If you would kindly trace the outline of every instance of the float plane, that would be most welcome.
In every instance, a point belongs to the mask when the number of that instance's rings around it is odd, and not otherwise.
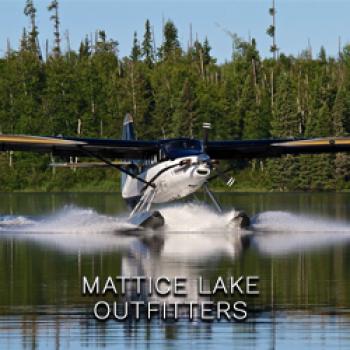
[[[350,137],[337,137],[313,139],[295,139],[291,138],[281,139],[214,141],[208,138],[211,126],[208,122],[203,124],[204,135],[202,140],[187,138],[164,139],[148,141],[137,140],[135,136],[134,123],[131,115],[127,114],[124,119],[121,139],[114,139],[65,137],[61,136],[49,137],[22,135],[0,135],[0,151],[26,151],[50,153],[54,156],[68,159],[94,158],[94,162],[83,162],[54,163],[50,166],[57,167],[88,168],[93,167],[112,167],[121,172],[121,194],[130,209],[129,221],[141,228],[147,228],[156,229],[164,225],[164,219],[160,212],[151,210],[152,204],[159,203],[167,203],[193,194],[202,188],[207,194],[216,210],[222,212],[221,206],[207,185],[213,180],[219,177],[224,178],[227,185],[231,186],[234,182],[234,178],[227,178],[226,174],[233,170],[233,165],[221,171],[218,165],[221,160],[251,159],[277,157],[289,154],[311,154],[345,152],[350,152]],[[244,212],[237,212],[231,221],[244,228],[249,226],[249,218]]]

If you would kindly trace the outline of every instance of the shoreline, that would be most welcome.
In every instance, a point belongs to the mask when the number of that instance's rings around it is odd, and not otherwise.
[[[308,190],[310,191],[292,190],[280,191],[276,190],[260,189],[262,190],[252,188],[250,189],[239,189],[234,190],[230,189],[226,190],[221,188],[212,188],[214,193],[223,194],[252,194],[250,193],[264,194],[265,193],[270,194],[274,193],[279,194],[285,193],[286,194],[300,194],[331,193],[350,193],[350,189],[338,190]],[[46,190],[31,188],[27,189],[10,191],[0,190],[0,194],[10,194],[41,193],[46,194],[53,193],[51,194],[66,193],[105,193],[103,194],[111,193],[120,195],[122,191],[106,190],[102,190],[95,188],[83,188],[81,189],[73,188],[65,190],[54,189],[52,190]]]

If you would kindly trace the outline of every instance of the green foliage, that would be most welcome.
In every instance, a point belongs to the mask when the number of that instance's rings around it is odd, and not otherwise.
[[[145,24],[145,28],[144,39],[142,43],[142,56],[144,57],[146,65],[151,68],[154,62],[155,57],[153,56],[155,55],[153,46],[154,44],[152,37],[151,27],[150,22],[148,19]]]
[[[24,14],[29,18],[30,24],[30,29],[28,41],[28,46],[32,52],[36,53],[37,54],[39,53],[38,40],[38,29],[36,25],[36,13],[37,11],[34,5],[33,0],[26,0],[24,11]]]
[[[131,54],[130,56],[132,60],[133,61],[135,62],[139,60],[141,56],[141,49],[138,40],[137,36],[137,32],[135,30],[134,35],[133,44]]]
[[[7,133],[120,138],[123,115],[129,111],[133,114],[139,139],[150,139],[183,136],[202,138],[202,122],[212,122],[213,128],[210,138],[219,139],[255,139],[275,137],[304,137],[345,136],[350,134],[350,47],[346,46],[338,60],[327,57],[323,47],[315,60],[308,51],[297,57],[287,57],[281,53],[276,60],[260,58],[255,40],[245,41],[232,34],[234,50],[231,61],[219,65],[211,53],[211,47],[207,38],[202,42],[197,39],[186,53],[181,49],[176,26],[169,20],[164,26],[164,40],[159,48],[155,48],[150,21],[146,20],[142,43],[138,39],[135,31],[131,57],[120,58],[118,54],[118,41],[107,37],[105,30],[98,31],[95,38],[84,37],[78,51],[61,52],[59,32],[58,1],[52,1],[48,7],[53,14],[55,43],[54,54],[42,60],[38,54],[34,1],[27,0],[25,14],[30,18],[30,29],[24,30],[18,51],[8,52],[0,61],[0,132]],[[322,190],[350,188],[350,157],[345,154],[316,156],[286,157],[276,160],[244,162],[237,169],[237,178],[243,181],[243,187],[283,190]],[[112,189],[110,177],[115,172],[58,170],[54,172],[46,167],[51,157],[38,155],[2,153],[0,157],[0,191],[35,189],[46,190],[99,188]]]
[[[164,41],[159,51],[159,54],[160,58],[167,60],[168,59],[174,59],[181,54],[180,44],[178,38],[178,33],[177,29],[172,21],[168,20],[165,24],[163,30],[164,37]]]
[[[53,15],[49,18],[53,21],[54,25],[54,29],[55,45],[53,50],[55,55],[59,56],[61,52],[60,43],[61,39],[60,38],[60,33],[59,28],[60,22],[58,12],[59,7],[59,3],[58,0],[52,0],[48,7],[48,11],[53,12]]]

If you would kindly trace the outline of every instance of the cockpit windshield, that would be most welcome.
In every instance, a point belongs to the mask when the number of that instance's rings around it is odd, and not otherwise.
[[[167,158],[173,159],[186,156],[197,155],[201,153],[202,153],[202,145],[200,141],[199,140],[189,139],[178,139],[174,140],[169,140],[163,143],[163,150]]]

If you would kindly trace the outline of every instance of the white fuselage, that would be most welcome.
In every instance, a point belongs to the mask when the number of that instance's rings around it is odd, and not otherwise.
[[[152,202],[157,203],[164,203],[185,197],[197,191],[206,181],[210,175],[210,168],[208,164],[200,161],[200,156],[188,156],[158,163],[150,167],[139,175],[142,178],[147,181],[152,181],[155,185],[155,194]],[[122,197],[125,199],[143,196],[142,195],[142,191],[146,185],[128,175],[122,190]]]

